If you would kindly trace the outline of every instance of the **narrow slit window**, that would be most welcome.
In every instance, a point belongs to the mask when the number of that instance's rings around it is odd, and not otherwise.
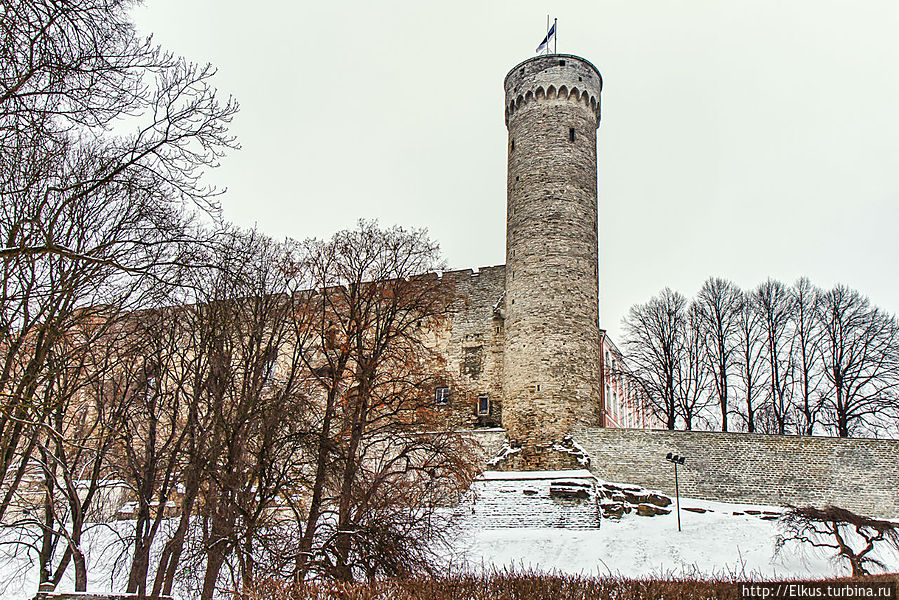
[[[515,149],[515,139],[511,140],[511,150],[514,151]]]
[[[477,407],[478,415],[488,415],[490,411],[490,406],[489,397],[486,395],[480,395],[478,398],[478,403]]]
[[[574,142],[575,140],[575,131],[573,127],[571,128],[569,128],[569,140],[570,142]]]

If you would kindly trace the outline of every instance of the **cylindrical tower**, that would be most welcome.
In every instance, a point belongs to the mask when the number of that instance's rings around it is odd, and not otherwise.
[[[505,78],[505,117],[508,130],[508,161],[503,424],[513,442],[522,445],[528,466],[550,466],[544,450],[562,439],[576,424],[600,425],[600,339],[598,317],[598,215],[596,134],[600,119],[601,75],[593,64],[575,55],[553,54],[534,57],[514,67]]]

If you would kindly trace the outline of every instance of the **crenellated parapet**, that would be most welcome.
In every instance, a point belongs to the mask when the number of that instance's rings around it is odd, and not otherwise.
[[[569,102],[582,104],[595,114],[597,128],[600,120],[600,95],[602,88],[602,76],[593,64],[577,56],[562,54],[553,54],[535,57],[521,63],[511,70],[505,79],[504,86],[506,97],[505,122],[507,126],[515,113],[531,102]]]

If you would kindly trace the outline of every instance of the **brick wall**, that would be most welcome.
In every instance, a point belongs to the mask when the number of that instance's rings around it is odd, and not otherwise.
[[[678,467],[680,493],[685,496],[718,501],[781,505],[837,505],[862,514],[879,517],[899,517],[899,440],[878,440],[676,431],[582,428],[574,432],[574,440],[590,454],[592,472],[603,480],[637,484],[674,495],[673,466],[663,459],[669,451],[686,457],[686,464]]]

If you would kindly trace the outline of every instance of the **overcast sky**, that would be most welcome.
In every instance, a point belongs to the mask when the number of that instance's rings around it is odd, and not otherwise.
[[[558,52],[580,55],[597,65],[604,78],[599,143],[601,321],[617,338],[626,310],[669,286],[691,297],[709,275],[721,275],[748,289],[770,276],[789,283],[804,274],[825,288],[843,281],[891,312],[899,312],[899,6],[893,0],[612,0],[540,3],[528,1],[239,2],[228,0],[148,0],[133,13],[139,27],[172,52],[218,66],[217,88],[236,97],[242,108],[232,127],[243,147],[211,174],[210,181],[229,190],[223,201],[225,218],[281,238],[327,237],[363,217],[390,224],[429,228],[452,269],[504,263],[506,148],[502,80],[510,68],[531,56],[544,35],[547,11],[558,19]]]

